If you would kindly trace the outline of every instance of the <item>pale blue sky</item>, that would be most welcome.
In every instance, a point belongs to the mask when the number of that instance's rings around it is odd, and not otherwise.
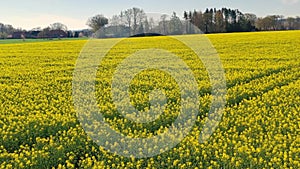
[[[288,16],[300,16],[300,0],[249,0],[247,1],[237,0],[163,0],[5,0],[1,2],[0,11],[0,23],[12,24],[15,27],[21,27],[25,29],[30,29],[36,27],[45,27],[54,22],[61,22],[67,25],[69,29],[80,29],[88,27],[85,24],[88,18],[97,14],[103,14],[110,18],[113,14],[117,14],[121,11],[133,7],[138,7],[142,8],[149,13],[158,13],[171,14],[174,10],[181,17],[184,10],[203,10],[208,7],[209,8],[214,7],[219,8],[226,7],[234,9],[239,9],[245,13],[254,13],[260,16],[264,16],[272,14],[278,14]]]

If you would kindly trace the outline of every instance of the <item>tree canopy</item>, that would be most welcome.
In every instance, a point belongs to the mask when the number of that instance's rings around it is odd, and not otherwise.
[[[104,26],[108,24],[108,18],[105,17],[101,14],[94,16],[88,19],[87,24],[88,26],[92,28],[94,32],[98,31],[100,29]]]

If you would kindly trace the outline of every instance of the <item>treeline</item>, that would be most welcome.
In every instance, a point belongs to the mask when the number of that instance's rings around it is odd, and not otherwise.
[[[74,31],[68,30],[67,26],[61,23],[57,22],[52,24],[47,27],[43,28],[38,27],[30,30],[25,30],[21,28],[15,28],[11,25],[0,23],[0,39],[27,39],[41,39],[66,38],[70,38],[87,37],[92,35],[92,31],[88,29],[78,30],[80,31]]]
[[[169,17],[165,15],[160,16],[160,20],[156,20],[152,17],[147,16],[143,9],[137,8],[131,8],[124,11],[121,11],[119,15],[115,15],[110,19],[108,19],[102,15],[97,15],[89,19],[87,24],[96,32],[98,33],[100,37],[120,37],[137,36],[140,34],[156,33],[157,34],[170,35],[183,34],[188,33],[186,28],[187,23],[184,22],[175,12]],[[101,28],[101,31],[97,31]]]
[[[184,11],[184,19],[188,20],[204,32],[207,33],[238,32],[260,31],[283,30],[300,30],[300,17],[294,17],[296,18],[290,17],[286,18],[280,15],[272,15],[261,18],[262,17],[258,17],[254,14],[247,13],[243,13],[237,9],[231,10],[233,9],[223,8],[218,10],[216,8],[212,9],[206,9],[205,12],[199,11]]]
[[[89,19],[88,24],[95,32],[101,28],[101,36],[106,37],[113,37],[132,36],[143,33],[157,33],[167,35],[183,34],[198,33],[199,30],[204,33],[216,33],[239,32],[262,31],[285,30],[300,30],[300,17],[290,17],[286,18],[280,15],[272,15],[264,17],[258,17],[254,14],[248,13],[243,13],[237,9],[231,9],[227,8],[217,9],[216,8],[206,9],[204,12],[200,11],[184,11],[183,16],[179,17],[174,11],[170,17],[167,15],[161,15],[157,21],[151,17],[147,16],[143,9],[137,8],[131,8],[124,11],[121,11],[119,15],[114,15],[111,19],[107,18],[102,15],[98,15]]]
[[[19,30],[17,29],[15,29],[12,25],[0,23],[0,39],[8,38],[7,37],[8,35],[13,33],[14,32]]]
[[[184,14],[184,19],[189,21],[196,26],[201,30],[206,33],[213,33],[234,32],[245,32],[252,31],[256,30],[255,23],[257,19],[256,15],[252,14],[244,14],[238,10],[236,8],[235,10],[224,8],[218,10],[216,8],[212,9],[206,9],[205,12],[199,11],[188,11],[190,12],[185,11]]]
[[[290,17],[286,18],[280,15],[272,15],[264,17],[258,17],[254,14],[248,13],[243,13],[237,9],[222,8],[222,9],[211,8],[204,11],[184,11],[182,16],[178,16],[178,14],[174,12],[171,16],[164,14],[159,17],[147,16],[143,9],[134,7],[120,12],[118,15],[108,18],[100,14],[92,17],[88,19],[87,24],[91,29],[86,29],[78,31],[72,31],[67,29],[67,26],[61,23],[55,23],[45,28],[35,28],[29,31],[19,28],[15,28],[11,25],[0,23],[0,39],[11,38],[54,38],[77,37],[91,36],[95,32],[101,28],[101,32],[98,31],[100,37],[114,37],[135,36],[139,34],[156,33],[158,34],[169,35],[199,33],[199,29],[204,33],[215,33],[238,32],[261,31],[286,30],[300,30],[300,17]]]

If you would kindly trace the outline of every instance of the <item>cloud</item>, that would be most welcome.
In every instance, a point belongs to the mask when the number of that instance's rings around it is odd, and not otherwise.
[[[299,3],[299,0],[281,0],[283,4],[285,4],[289,5]]]
[[[63,16],[49,15],[42,15],[35,18],[32,18],[28,19],[27,23],[31,23],[30,25],[36,24],[40,24],[43,27],[49,26],[51,24],[56,22],[60,22],[64,24],[69,28],[67,29],[82,29],[87,27],[85,24],[86,21],[81,20],[73,18]]]
[[[51,15],[45,14],[41,14],[43,15],[30,16],[24,17],[16,16],[8,18],[5,19],[9,21],[10,22],[5,22],[4,20],[4,23],[8,24],[12,24],[15,27],[21,27],[21,28],[29,30],[33,28],[39,27],[44,28],[48,26],[53,23],[58,22],[65,24],[67,26],[69,30],[77,30],[87,28],[85,20],[81,20],[77,18],[74,18],[62,16]]]

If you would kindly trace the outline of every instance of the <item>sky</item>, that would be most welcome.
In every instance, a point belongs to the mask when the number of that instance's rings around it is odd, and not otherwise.
[[[147,13],[166,14],[171,15],[174,10],[179,16],[183,16],[183,11],[198,10],[204,11],[207,8],[221,8],[225,7],[233,9],[238,9],[244,13],[253,13],[261,17],[274,14],[289,16],[300,16],[300,0],[221,0],[2,0],[0,7],[0,23],[9,24],[13,25],[16,28],[21,28],[29,30],[38,27],[44,28],[55,22],[60,22],[66,25],[69,30],[78,30],[87,28],[86,23],[89,17],[91,17],[97,14],[102,14],[107,17],[111,17],[115,14],[119,14],[123,10],[134,7],[142,8]]]

